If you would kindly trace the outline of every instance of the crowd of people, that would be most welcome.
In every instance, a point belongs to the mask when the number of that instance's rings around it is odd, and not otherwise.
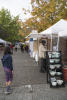
[[[24,53],[24,51],[28,53],[29,51],[29,46],[27,44],[21,43],[17,43],[13,44],[12,43],[8,44],[5,46],[9,46],[11,50],[12,55],[14,50],[15,51],[17,52],[18,49],[20,49],[22,53],[23,51]]]

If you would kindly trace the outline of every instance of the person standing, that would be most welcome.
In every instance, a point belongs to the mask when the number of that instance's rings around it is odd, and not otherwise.
[[[29,49],[28,45],[25,46],[25,50],[28,54]]]
[[[13,55],[13,44],[11,42],[10,46],[11,52]]]
[[[39,52],[39,60],[40,72],[45,72],[46,68],[46,52],[45,43],[47,43],[43,40],[40,41]]]
[[[17,53],[17,44],[15,44],[15,50]]]
[[[23,44],[20,45],[21,52],[24,52]]]
[[[11,52],[10,47],[6,46],[8,47],[5,47],[4,55],[3,56],[1,60],[2,60],[2,62],[5,74],[6,82],[6,89],[5,94],[7,94],[11,93],[10,89],[11,91],[11,86],[10,88],[13,78],[13,66]]]

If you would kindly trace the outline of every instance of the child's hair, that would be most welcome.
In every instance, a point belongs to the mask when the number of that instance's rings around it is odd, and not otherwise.
[[[9,46],[8,46],[6,47],[5,48],[4,55],[9,54],[11,54],[11,50]]]

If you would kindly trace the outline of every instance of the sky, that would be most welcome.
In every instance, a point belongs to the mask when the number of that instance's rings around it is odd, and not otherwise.
[[[19,16],[19,18],[24,21],[28,18],[32,16],[30,14],[24,15],[22,9],[22,8],[26,8],[27,9],[32,10],[31,3],[30,5],[31,0],[0,0],[0,10],[3,8],[5,8],[9,10],[10,10],[11,14],[14,16],[20,15]]]

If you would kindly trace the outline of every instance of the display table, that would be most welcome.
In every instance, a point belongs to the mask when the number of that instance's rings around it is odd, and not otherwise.
[[[61,87],[65,85],[64,78],[64,76],[63,73],[64,75],[63,70],[62,58],[61,60],[62,56],[62,55],[60,51],[55,52],[51,51],[47,51],[46,54],[47,70],[47,83],[50,83],[50,87]]]

